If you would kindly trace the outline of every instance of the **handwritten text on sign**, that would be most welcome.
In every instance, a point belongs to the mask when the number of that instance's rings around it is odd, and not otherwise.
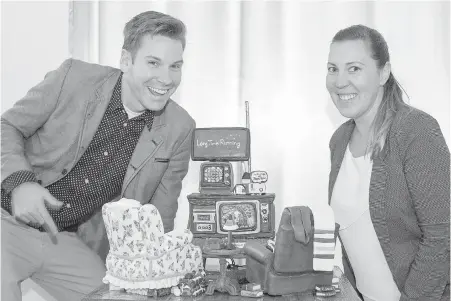
[[[239,149],[241,144],[239,141],[235,141],[235,137],[233,137],[237,135],[230,135],[230,137],[226,138],[222,138],[218,140],[209,139],[205,141],[206,140],[202,140],[198,139],[196,141],[198,147],[202,147],[206,148],[213,147],[222,147],[224,146]]]
[[[268,175],[266,171],[252,171],[250,175],[252,183],[263,183],[267,182],[268,178]]]
[[[239,161],[248,159],[250,151],[250,134],[249,129],[245,128],[196,128],[194,133],[193,146],[193,160],[226,160]]]

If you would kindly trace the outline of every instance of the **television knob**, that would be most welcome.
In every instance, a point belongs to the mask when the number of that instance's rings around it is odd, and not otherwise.
[[[228,184],[226,185],[230,184],[230,181],[229,180],[225,180],[225,184]]]
[[[225,177],[229,177],[231,175],[229,173],[225,173]]]
[[[263,214],[267,214],[268,210],[267,212],[267,209],[263,209],[262,212]]]

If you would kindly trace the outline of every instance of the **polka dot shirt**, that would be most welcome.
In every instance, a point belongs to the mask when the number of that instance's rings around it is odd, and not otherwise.
[[[121,74],[114,88],[111,100],[100,124],[90,144],[73,169],[69,171],[63,170],[64,177],[58,181],[46,187],[53,196],[64,203],[60,209],[54,210],[47,207],[57,226],[60,231],[77,231],[79,224],[90,217],[94,212],[104,204],[112,200],[120,194],[127,167],[142,131],[151,129],[153,121],[153,112],[147,111],[140,115],[129,119],[121,100]],[[36,181],[34,174],[28,171],[19,171],[6,178],[2,184],[1,207],[11,213],[11,203],[10,196],[7,192],[22,183],[28,181]],[[34,227],[43,231],[38,225]]]

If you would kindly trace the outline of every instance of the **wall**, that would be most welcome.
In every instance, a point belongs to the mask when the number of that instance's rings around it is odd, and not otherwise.
[[[41,81],[47,72],[58,67],[69,55],[68,46],[68,16],[69,2],[60,1],[56,2],[2,2],[2,62],[1,66],[2,84],[1,102],[2,112],[9,108],[19,99],[25,95],[29,88]]]
[[[26,94],[27,90],[41,81],[47,72],[58,67],[68,56],[68,18],[69,2],[60,1],[56,2],[1,2],[1,11],[2,28],[1,35],[2,49],[1,60],[1,92],[1,113],[9,108],[19,99]],[[27,280],[22,283],[23,301],[55,301],[52,297],[32,281]]]

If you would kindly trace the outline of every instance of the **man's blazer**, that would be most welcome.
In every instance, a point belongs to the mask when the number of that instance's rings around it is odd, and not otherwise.
[[[41,185],[45,187],[59,180],[73,168],[89,145],[96,132],[108,105],[115,85],[121,73],[119,69],[87,63],[69,58],[57,69],[48,73],[42,82],[33,88],[1,117],[1,182],[17,170],[28,170],[34,172]],[[172,231],[178,206],[178,199],[182,186],[182,181],[188,170],[192,137],[195,122],[186,111],[170,99],[164,109],[156,113],[151,131],[145,127],[140,137],[127,169],[120,196],[137,200],[143,204],[150,202],[157,207],[163,220],[165,232]],[[104,259],[108,251],[108,243],[99,207],[96,214],[79,228],[79,236]]]

